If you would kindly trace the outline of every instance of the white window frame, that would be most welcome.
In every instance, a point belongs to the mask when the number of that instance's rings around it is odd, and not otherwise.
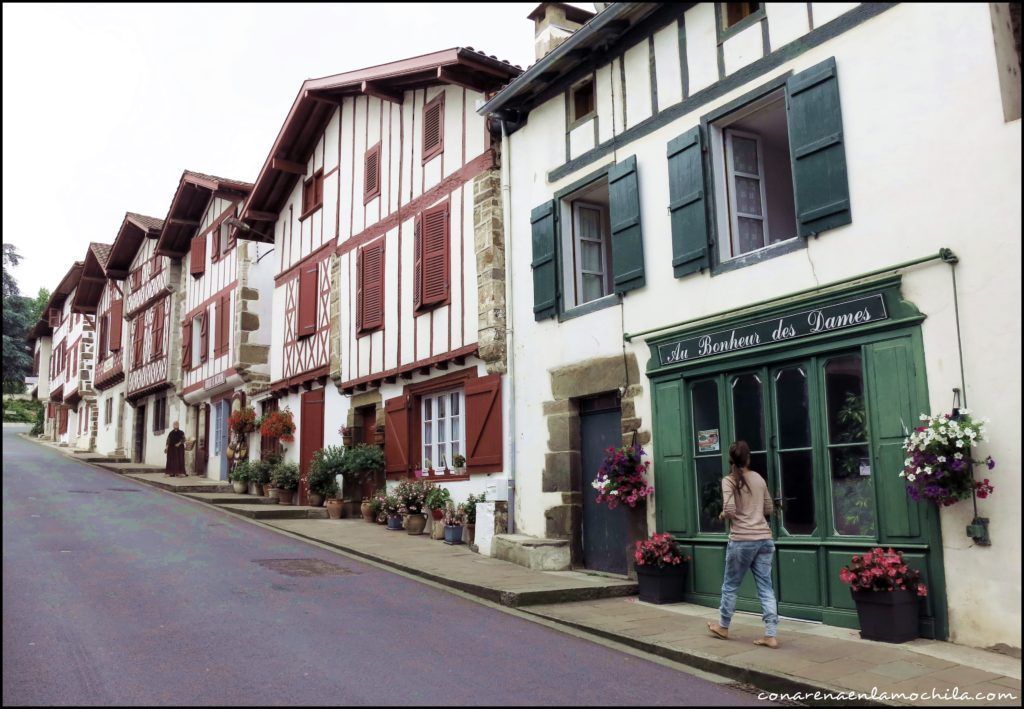
[[[730,249],[732,258],[763,249],[771,243],[769,232],[768,205],[766,196],[762,139],[760,135],[727,127],[723,129],[729,213],[730,237]],[[758,181],[762,214],[740,213],[737,206],[736,178],[754,179]],[[733,140],[734,136],[754,141],[756,145],[758,174],[735,170]],[[743,252],[739,252],[739,238],[738,221],[740,217],[761,221],[763,236],[761,244],[758,248]]]
[[[606,296],[611,293],[609,268],[610,235],[608,231],[608,219],[607,210],[603,205],[582,200],[573,200],[571,206],[573,233],[573,264],[574,304],[578,306]],[[587,209],[598,212],[600,220],[600,240],[585,238],[581,235],[580,215],[581,209]],[[582,245],[584,241],[591,243],[600,243],[600,247],[602,267],[601,271],[584,271],[582,264]],[[583,276],[585,275],[601,275],[602,289],[602,296],[586,301],[582,300],[583,294]]]
[[[202,343],[201,333],[202,325],[201,320],[206,317],[206,313],[201,313],[194,316],[191,321],[192,331],[192,353],[190,365],[194,369],[200,367],[202,363],[201,350]]]
[[[450,472],[454,474],[453,456],[457,454],[466,455],[465,448],[465,396],[461,388],[421,394],[420,399],[420,460],[416,463],[426,470],[425,463],[428,459],[432,462],[436,475],[444,475],[444,465],[448,467]],[[444,439],[450,439],[451,422],[454,417],[458,419],[458,440],[439,440],[441,430],[445,431]],[[438,410],[437,401],[444,397],[448,404],[445,418],[438,418],[437,414]],[[458,395],[458,414],[452,415],[451,395]],[[431,418],[427,416],[427,405],[430,401]],[[443,446],[444,453],[437,455],[438,446]],[[428,442],[427,425],[430,424],[431,436]],[[439,421],[444,421],[444,427],[438,425]],[[453,450],[453,444],[457,444],[457,449]],[[428,456],[428,444],[431,448]]]

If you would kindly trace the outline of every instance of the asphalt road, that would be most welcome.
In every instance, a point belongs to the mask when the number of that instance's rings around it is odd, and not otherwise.
[[[14,435],[17,429],[3,426],[3,705],[714,705],[759,704],[753,696],[543,626],[325,550],[79,462]]]

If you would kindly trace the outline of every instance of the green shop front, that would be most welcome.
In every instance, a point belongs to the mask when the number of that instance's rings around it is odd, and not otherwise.
[[[910,501],[901,477],[904,438],[929,408],[920,324],[924,316],[901,298],[898,277],[803,299],[778,301],[736,317],[725,316],[648,340],[651,351],[649,368],[654,408],[653,444],[658,531],[672,533],[693,560],[687,582],[687,602],[718,606],[728,530],[718,516],[721,509],[721,478],[728,473],[728,447],[733,440],[746,440],[753,454],[751,468],[765,477],[777,507],[771,521],[777,550],[772,571],[781,616],[855,628],[859,624],[849,588],[839,581],[839,570],[852,556],[878,545],[902,550],[910,565],[920,570],[930,592],[921,605],[921,635],[929,638],[947,638],[947,620],[938,513],[934,506]],[[739,591],[738,610],[761,612],[750,574]]]

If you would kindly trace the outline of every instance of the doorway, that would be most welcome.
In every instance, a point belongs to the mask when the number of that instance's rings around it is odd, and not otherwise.
[[[582,539],[584,565],[588,569],[620,574],[627,574],[628,508],[622,505],[610,510],[606,505],[597,503],[592,485],[604,459],[607,447],[620,447],[622,437],[620,404],[617,394],[613,392],[579,400],[583,504]]]
[[[133,462],[138,463],[145,463],[145,437],[146,407],[143,405],[138,405],[135,411],[133,453]]]
[[[194,407],[196,439],[197,438],[195,449],[196,450],[194,467],[196,476],[206,476],[209,456],[209,403],[203,403]]]
[[[376,445],[376,405],[357,407],[355,419],[358,429],[355,443],[370,445]],[[373,479],[364,480],[358,485],[345,480],[344,498],[356,500],[371,497],[374,491],[384,487],[384,473],[380,470]]]
[[[320,388],[304,393],[301,398],[301,406],[299,427],[300,437],[300,466],[299,505],[306,505],[308,493],[308,476],[310,464],[313,456],[316,451],[323,447],[324,429],[324,389]]]

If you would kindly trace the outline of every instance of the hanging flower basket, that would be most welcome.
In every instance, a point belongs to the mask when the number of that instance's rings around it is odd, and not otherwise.
[[[228,424],[231,431],[240,437],[256,431],[257,425],[257,419],[255,411],[252,407],[243,407],[230,413]]]
[[[614,509],[621,503],[633,508],[645,498],[651,495],[655,489],[647,483],[646,474],[650,463],[641,459],[646,454],[638,444],[617,448],[606,448],[606,456],[592,485],[597,491],[597,503],[607,504],[609,509]]]
[[[922,425],[904,440],[905,468],[898,474],[907,481],[907,493],[915,501],[928,500],[942,506],[952,505],[959,501],[969,499],[975,494],[980,498],[985,498],[995,490],[987,478],[980,482],[974,480],[972,466],[984,464],[990,471],[996,465],[990,455],[981,461],[972,457],[972,448],[985,439],[984,420],[972,418],[970,410],[962,409],[951,415],[945,413],[933,416],[921,414]]]
[[[259,420],[259,428],[261,435],[270,438],[274,438],[284,442],[290,442],[294,441],[295,426],[291,411],[287,408],[281,411],[273,411],[268,413]]]

